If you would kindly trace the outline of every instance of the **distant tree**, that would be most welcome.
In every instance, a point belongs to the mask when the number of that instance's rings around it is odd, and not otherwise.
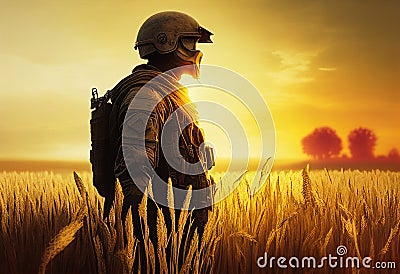
[[[374,150],[377,142],[377,138],[374,132],[367,128],[360,127],[353,130],[349,133],[348,138],[349,148],[352,158],[356,160],[370,160],[374,158]]]
[[[306,136],[301,140],[302,144],[303,152],[309,155],[314,158],[319,159],[328,159],[338,155],[342,149],[342,141],[340,137],[336,133],[336,131],[329,127],[322,127],[316,128],[313,132]]]
[[[394,148],[390,150],[387,157],[389,159],[387,160],[393,161],[395,162],[400,161],[400,154],[397,148]]]

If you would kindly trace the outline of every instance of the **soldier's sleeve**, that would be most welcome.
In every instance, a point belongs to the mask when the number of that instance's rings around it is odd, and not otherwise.
[[[130,173],[132,179],[142,190],[147,187],[154,174],[154,170],[157,166],[159,157],[159,135],[160,123],[157,111],[154,107],[159,100],[158,95],[152,90],[143,88],[132,98],[127,97],[124,103],[129,103],[123,125],[122,138],[122,145],[125,163]],[[132,99],[134,99],[135,103],[131,103]]]

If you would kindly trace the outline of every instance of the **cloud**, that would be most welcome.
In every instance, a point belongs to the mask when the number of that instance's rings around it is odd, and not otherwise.
[[[316,53],[302,52],[285,51],[281,50],[276,50],[271,52],[272,55],[278,57],[280,60],[280,64],[277,70],[268,73],[266,74],[279,84],[289,84],[304,83],[314,81],[313,77],[309,75],[310,70],[311,66],[310,65],[313,58],[317,55]]]
[[[319,68],[318,69],[318,70],[326,72],[336,71],[338,69],[335,67],[321,67]]]

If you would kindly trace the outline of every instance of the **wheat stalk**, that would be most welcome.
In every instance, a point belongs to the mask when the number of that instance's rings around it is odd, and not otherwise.
[[[332,236],[333,228],[332,226],[326,235],[322,246],[322,250],[323,254],[326,254],[326,249],[329,242]]]
[[[168,245],[167,236],[167,229],[164,217],[161,209],[158,209],[157,216],[157,235],[158,239],[157,248],[157,252],[160,264],[160,272],[163,273],[168,273],[168,269],[166,253],[167,243]]]
[[[386,254],[389,250],[391,246],[393,239],[398,235],[400,228],[400,221],[398,222],[397,222],[396,226],[390,230],[390,233],[388,238],[385,244],[385,245],[378,254],[378,255],[382,255]]]
[[[94,239],[95,249],[96,256],[98,265],[97,266],[97,272],[100,273],[107,273],[104,257],[104,252],[100,238],[97,234]]]
[[[258,243],[257,242],[257,241],[255,237],[251,235],[244,231],[237,231],[239,232],[232,233],[232,234],[228,236],[231,237],[237,237],[245,239],[249,241],[250,242]]]
[[[192,263],[193,257],[198,247],[198,243],[199,237],[198,238],[197,228],[194,233],[194,236],[191,242],[188,253],[187,257],[185,259],[184,266],[183,264],[181,271],[180,269],[179,274],[188,273],[189,273],[190,267]]]
[[[39,268],[39,273],[41,274],[45,273],[46,267],[51,260],[68,246],[75,238],[76,233],[82,228],[83,224],[83,219],[85,216],[84,210],[80,210],[76,219],[67,226],[60,230],[60,232],[53,238],[43,254],[41,264]]]
[[[304,198],[306,207],[313,207],[316,205],[315,198],[313,195],[312,190],[311,181],[309,175],[309,165],[307,165],[305,169],[304,168],[302,172],[303,184],[302,193]]]

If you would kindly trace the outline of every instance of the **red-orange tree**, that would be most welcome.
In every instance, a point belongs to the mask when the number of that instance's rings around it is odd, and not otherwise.
[[[396,148],[394,148],[390,150],[388,154],[388,159],[391,161],[400,161],[400,153],[398,149]]]
[[[374,132],[367,128],[360,127],[353,130],[349,133],[348,137],[349,149],[353,159],[358,160],[369,160],[374,159],[374,150],[377,142],[377,138]]]
[[[316,128],[313,132],[306,136],[301,140],[302,144],[303,152],[317,159],[328,159],[339,154],[342,149],[342,142],[341,138],[337,135],[336,131],[329,127],[322,127]]]

